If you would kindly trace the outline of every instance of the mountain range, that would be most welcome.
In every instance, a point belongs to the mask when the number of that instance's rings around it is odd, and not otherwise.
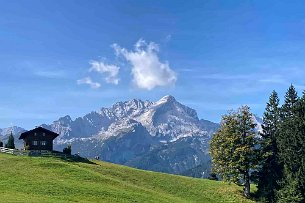
[[[69,144],[72,144],[72,153],[80,153],[81,156],[92,158],[99,156],[101,160],[142,169],[177,174],[188,174],[193,169],[202,168],[200,176],[207,177],[210,169],[210,157],[208,153],[209,141],[215,131],[219,128],[219,124],[203,119],[199,119],[195,110],[180,103],[172,96],[167,95],[156,102],[144,101],[138,99],[122,102],[118,102],[108,108],[102,108],[97,111],[93,111],[83,116],[73,120],[69,115],[62,117],[50,124],[40,125],[61,135],[54,140],[54,146],[56,150],[61,150]],[[11,127],[13,128],[0,129],[0,139],[5,141],[11,130],[16,137],[25,130],[19,127]],[[16,146],[22,147],[22,142],[16,139]],[[254,118],[257,123],[261,122],[258,118]],[[261,130],[259,124],[257,130]]]

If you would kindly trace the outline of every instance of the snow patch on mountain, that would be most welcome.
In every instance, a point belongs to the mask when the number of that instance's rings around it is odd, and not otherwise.
[[[136,99],[128,101],[115,103],[111,108],[102,108],[97,111],[93,111],[83,117],[78,117],[73,121],[70,116],[63,117],[49,125],[41,125],[44,127],[60,134],[59,138],[54,142],[61,143],[81,138],[92,138],[101,140],[105,140],[120,133],[126,133],[133,130],[134,125],[141,125],[148,131],[151,136],[156,138],[161,142],[172,142],[185,137],[192,136],[207,136],[208,132],[202,129],[199,119],[195,110],[179,103],[173,96],[167,95],[156,102],[144,101]]]

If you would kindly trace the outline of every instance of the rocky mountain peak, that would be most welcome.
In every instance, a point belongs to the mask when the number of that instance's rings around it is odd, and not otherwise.
[[[18,135],[26,130],[22,128],[17,126],[13,126],[11,127],[0,129],[0,135],[7,136],[11,133],[14,135]]]
[[[198,121],[199,120],[197,114],[195,110],[180,103],[172,96],[171,95],[167,95],[162,98],[158,101],[153,104],[152,109],[154,110],[153,115],[155,121],[158,120],[161,115],[164,115],[161,117],[164,117],[162,122],[165,122],[166,119],[170,119],[168,117],[172,118],[174,117],[179,120],[184,119],[190,120],[190,119]]]
[[[176,102],[176,101],[175,97],[174,97],[170,95],[167,95],[163,97],[158,101],[157,100],[156,104],[160,104],[172,102]]]
[[[72,120],[70,116],[65,116],[54,122],[50,125],[45,125],[45,127],[60,134],[59,140],[69,140],[73,138],[97,138],[99,137],[105,139],[120,133],[134,130],[134,127],[141,126],[146,129],[149,134],[153,137],[159,137],[163,141],[169,141],[176,140],[182,137],[195,136],[204,136],[207,134],[207,130],[202,128],[196,112],[195,110],[180,103],[172,95],[166,95],[156,102],[145,101],[138,99],[134,99],[127,101],[118,102],[108,108],[102,108],[98,111],[94,111],[76,119]]]
[[[70,116],[69,115],[65,115],[67,116],[61,117],[57,120],[61,123],[65,123],[65,124],[73,122],[72,121],[72,120]]]

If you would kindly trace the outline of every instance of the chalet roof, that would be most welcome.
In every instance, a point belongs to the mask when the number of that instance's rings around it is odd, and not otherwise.
[[[54,139],[58,136],[60,135],[56,133],[47,129],[40,127],[38,127],[36,128],[25,132],[20,135],[19,139],[23,139],[29,135],[30,134],[34,132],[34,133],[37,132],[44,132],[48,134],[53,135],[53,139]]]

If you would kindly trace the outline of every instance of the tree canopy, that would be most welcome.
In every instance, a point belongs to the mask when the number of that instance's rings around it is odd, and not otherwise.
[[[248,106],[243,106],[236,111],[232,111],[222,117],[221,125],[220,129],[216,132],[211,141],[210,146],[210,153],[212,157],[213,171],[221,176],[223,180],[231,181],[239,185],[244,185],[244,196],[250,196],[250,180],[252,176],[251,172],[257,168],[258,164],[258,152],[257,147],[258,141],[256,135],[255,127],[256,125],[253,120],[253,116]]]

